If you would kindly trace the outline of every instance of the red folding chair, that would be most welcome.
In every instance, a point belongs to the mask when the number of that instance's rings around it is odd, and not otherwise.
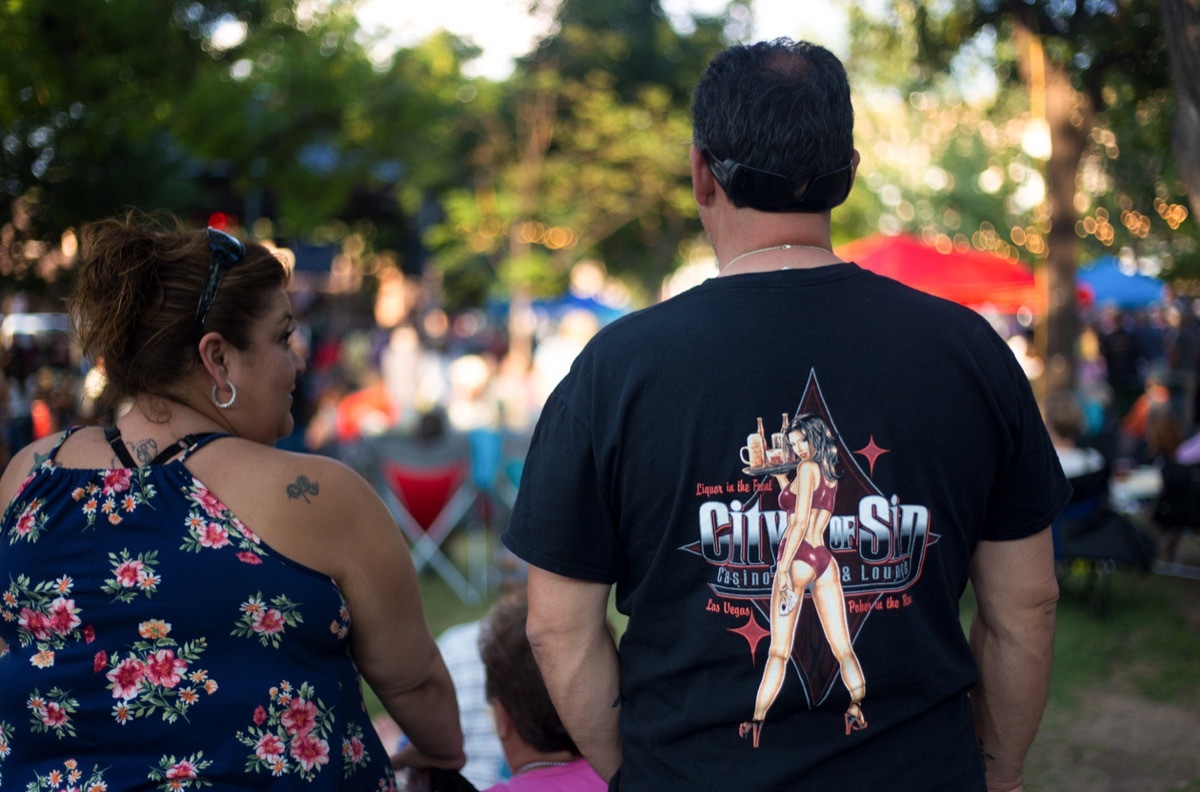
[[[370,439],[376,488],[409,542],[415,568],[419,573],[428,567],[433,569],[466,604],[477,604],[483,602],[486,589],[486,557],[481,563],[476,545],[481,538],[469,519],[480,494],[472,479],[469,446],[456,437],[429,446],[404,437],[385,435]],[[460,568],[448,552],[447,542],[458,531],[467,531],[466,563]]]

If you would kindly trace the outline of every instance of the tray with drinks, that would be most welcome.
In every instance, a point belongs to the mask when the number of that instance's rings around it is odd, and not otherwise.
[[[794,472],[798,463],[797,459],[792,459],[783,463],[769,464],[759,467],[754,467],[748,466],[743,468],[743,473],[753,476],[766,475],[773,475]]]

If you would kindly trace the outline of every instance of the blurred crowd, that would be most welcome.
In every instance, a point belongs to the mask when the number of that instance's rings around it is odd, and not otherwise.
[[[397,431],[419,438],[483,428],[528,435],[547,396],[592,335],[622,311],[572,293],[555,302],[497,306],[451,315],[436,307],[418,287],[399,310],[311,292],[294,295],[300,323],[295,342],[307,366],[294,397],[296,432],[282,443],[288,447],[340,457],[363,436]],[[1085,418],[1081,440],[1117,466],[1172,461],[1190,462],[1196,453],[1200,401],[1200,324],[1194,304],[1179,301],[1136,309],[1100,307],[1081,314],[1076,394]],[[24,314],[20,300],[9,299],[4,306],[5,324],[0,349],[4,377],[0,385],[3,454],[71,424],[107,422],[119,407],[104,399],[103,364],[82,360],[71,342],[66,314]],[[1034,350],[1033,333],[1011,320],[995,323],[1034,383],[1043,376],[1043,363]]]
[[[431,307],[419,288],[402,311],[383,312],[358,298],[301,291],[292,296],[299,324],[292,340],[307,366],[292,397],[296,430],[281,446],[339,457],[364,436],[398,432],[421,438],[488,427],[519,435],[530,433],[543,402],[592,335],[622,311],[572,293],[559,300],[518,306],[503,305],[451,315],[439,307]],[[35,439],[75,424],[107,423],[123,408],[105,398],[103,361],[85,361],[73,343],[66,313],[35,314],[24,311],[21,299],[9,299],[0,309],[12,331],[3,333],[0,357],[4,375],[0,403],[2,458]]]

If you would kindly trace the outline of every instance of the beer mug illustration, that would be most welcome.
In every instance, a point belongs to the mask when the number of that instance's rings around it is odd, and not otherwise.
[[[764,445],[762,436],[757,433],[753,433],[747,436],[746,445],[740,449],[740,457],[742,462],[755,469],[764,467],[766,458]]]

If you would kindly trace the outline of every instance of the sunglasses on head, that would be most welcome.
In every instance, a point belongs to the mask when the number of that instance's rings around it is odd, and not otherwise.
[[[197,342],[202,337],[204,323],[208,313],[215,301],[218,288],[224,276],[230,267],[241,261],[245,254],[245,247],[242,242],[226,232],[208,226],[206,230],[210,256],[209,266],[206,282],[198,300],[195,322],[195,334]]]
[[[703,155],[716,180],[735,205],[744,205],[760,211],[773,212],[818,212],[827,211],[844,202],[851,188],[851,164],[817,175],[810,180],[797,182],[780,174],[755,168],[731,159],[720,160],[705,149]]]

